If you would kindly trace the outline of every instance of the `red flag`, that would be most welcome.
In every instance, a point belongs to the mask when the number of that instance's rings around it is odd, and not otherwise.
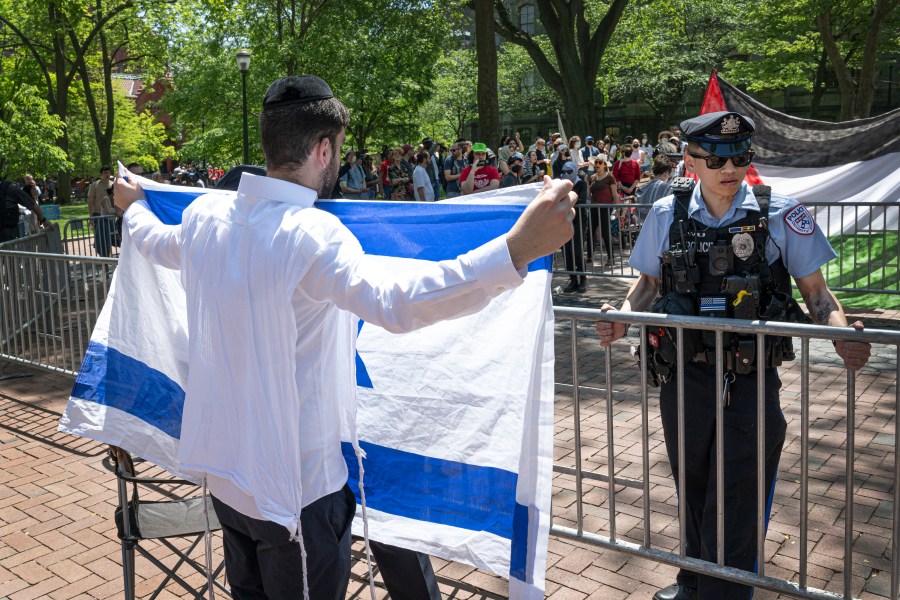
[[[700,114],[704,114],[712,112],[724,111],[728,110],[718,82],[717,70],[713,68],[700,110]],[[745,182],[749,185],[764,184],[756,169],[752,164],[745,175]]]
[[[725,101],[719,86],[717,76],[717,70],[713,68],[700,110],[700,114],[704,114],[708,113],[728,110],[726,106]]]

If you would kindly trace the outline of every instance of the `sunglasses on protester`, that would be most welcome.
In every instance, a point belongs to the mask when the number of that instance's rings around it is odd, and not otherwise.
[[[563,174],[572,174],[576,172],[570,169],[564,169],[560,172]]]
[[[724,167],[727,161],[731,160],[733,165],[738,168],[747,166],[751,164],[755,152],[752,149],[742,154],[728,157],[723,157],[712,154],[704,155],[693,153],[688,154],[695,159],[701,159],[705,161],[708,168],[715,170]]]

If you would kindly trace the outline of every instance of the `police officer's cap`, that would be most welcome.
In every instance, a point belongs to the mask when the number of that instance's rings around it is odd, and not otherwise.
[[[282,77],[273,82],[267,90],[263,100],[263,107],[266,109],[296,104],[308,103],[333,98],[333,92],[327,83],[322,79],[313,75]]]
[[[750,150],[752,134],[755,129],[755,124],[752,119],[738,113],[725,111],[704,114],[684,121],[679,125],[687,141],[696,143],[703,149],[709,153],[724,157],[740,155]]]

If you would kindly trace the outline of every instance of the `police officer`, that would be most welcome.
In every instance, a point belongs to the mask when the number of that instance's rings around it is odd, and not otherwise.
[[[786,320],[805,318],[791,298],[790,277],[794,278],[815,323],[847,327],[843,308],[828,288],[820,268],[837,256],[807,210],[795,200],[772,192],[764,186],[751,187],[743,180],[753,158],[750,139],[756,125],[749,117],[725,111],[701,115],[680,124],[688,143],[683,156],[686,166],[699,177],[695,187],[682,179],[674,194],[654,202],[629,261],[640,274],[622,303],[622,310],[663,312],[732,318]],[[725,398],[716,398],[716,366],[708,335],[685,331],[685,382],[686,489],[679,492],[679,501],[685,502],[687,556],[716,562],[716,521],[715,402],[725,401],[725,565],[753,572],[756,566],[756,425],[757,367],[765,370],[766,494],[770,499],[787,426],[779,404],[778,391],[781,385],[776,366],[793,357],[789,339],[771,338],[766,347],[766,365],[755,365],[755,336],[724,335]],[[654,600],[750,599],[752,588],[681,569],[674,584],[656,592]],[[658,373],[661,383],[660,408],[667,451],[674,478],[678,482],[677,382],[674,368]],[[870,344],[837,341],[834,347],[848,369],[858,370],[868,361]],[[659,329],[645,342],[655,354],[656,367],[672,367],[659,350],[670,344],[670,360],[675,347]],[[625,324],[596,323],[603,348],[625,335]],[[863,323],[856,321],[852,327],[862,329]],[[606,303],[601,310],[616,310]]]

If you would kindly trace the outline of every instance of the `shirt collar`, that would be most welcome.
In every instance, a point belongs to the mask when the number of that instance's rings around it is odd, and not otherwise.
[[[708,210],[703,199],[701,191],[701,184],[699,181],[693,190],[688,213],[691,218],[696,218],[701,221],[727,223],[735,219],[737,210],[754,211],[759,211],[760,207],[752,191],[746,182],[742,182],[740,187],[736,194],[728,211],[721,219],[716,219]]]
[[[238,193],[242,195],[266,199],[307,208],[312,207],[317,199],[317,192],[307,187],[283,180],[270,177],[256,175],[249,173],[243,173],[239,184]]]

